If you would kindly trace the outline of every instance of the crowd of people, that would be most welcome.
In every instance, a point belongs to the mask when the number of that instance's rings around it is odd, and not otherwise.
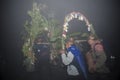
[[[65,72],[67,73],[65,79],[63,80],[107,80],[108,73],[110,72],[108,68],[105,63],[106,63],[107,58],[106,55],[104,48],[104,47],[99,39],[94,36],[95,35],[90,35],[87,40],[87,44],[91,47],[90,48],[87,52],[83,54],[83,52],[79,47],[75,45],[74,40],[72,37],[65,40],[65,47],[64,51],[62,48],[59,52],[60,54],[59,58],[60,56],[61,63],[64,65],[60,67],[65,69],[64,73]],[[42,44],[45,42],[41,39],[43,38],[38,38],[35,43],[33,49],[33,50],[35,54],[36,59],[37,57],[35,64],[35,68],[36,70],[41,72],[41,75],[39,76],[42,76],[41,80],[50,80],[49,75],[50,77],[51,72],[49,68],[50,68],[50,45],[48,44]]]

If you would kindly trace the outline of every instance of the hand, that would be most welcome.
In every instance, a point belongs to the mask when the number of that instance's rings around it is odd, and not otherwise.
[[[65,53],[65,50],[61,49],[63,50],[60,50],[60,53],[63,54]]]

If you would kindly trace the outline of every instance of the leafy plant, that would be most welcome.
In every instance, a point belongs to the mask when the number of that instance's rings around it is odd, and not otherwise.
[[[37,5],[37,3],[33,3],[33,7],[32,10],[28,11],[28,14],[30,18],[29,22],[28,19],[25,23],[24,27],[25,31],[23,36],[24,40],[24,44],[23,45],[22,50],[24,54],[25,59],[24,62],[24,66],[26,66],[26,69],[29,71],[33,71],[34,69],[34,63],[36,58],[35,58],[33,50],[32,50],[34,43],[35,40],[38,35],[45,34],[43,33],[47,30],[50,34],[49,33],[49,38],[48,43],[52,44],[53,53],[50,53],[55,56],[57,55],[56,48],[57,50],[59,46],[60,47],[60,45],[58,46],[56,45],[61,43],[59,43],[60,41],[60,37],[62,29],[61,29],[60,25],[59,25],[57,20],[53,19],[48,19],[44,16],[42,14],[42,4]]]

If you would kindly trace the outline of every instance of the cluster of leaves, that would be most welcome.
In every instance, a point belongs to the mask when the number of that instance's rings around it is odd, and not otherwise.
[[[38,3],[33,3],[33,7],[31,11],[28,11],[28,14],[30,18],[29,22],[28,19],[25,23],[25,27],[24,25],[25,29],[25,33],[23,37],[24,39],[24,43],[22,49],[22,50],[24,54],[25,59],[24,61],[24,65],[25,65],[27,70],[29,71],[33,70],[34,67],[33,67],[36,57],[35,59],[34,53],[32,49],[32,48],[34,44],[34,42],[37,36],[43,33],[44,33],[45,29],[46,29],[50,32],[50,36],[48,41],[50,42],[48,43],[56,43],[54,44],[55,46],[55,50],[56,49],[59,47],[61,46],[59,46],[57,47],[55,44],[57,43],[61,44],[59,43],[60,41],[60,37],[62,29],[61,30],[59,26],[58,28],[58,23],[57,21],[53,19],[49,20],[44,16],[41,14],[41,4],[39,5],[36,4]]]

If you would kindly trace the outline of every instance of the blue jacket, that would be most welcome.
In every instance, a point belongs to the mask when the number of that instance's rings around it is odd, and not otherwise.
[[[70,50],[75,57],[76,58],[80,68],[81,68],[82,71],[85,78],[87,79],[87,72],[86,68],[85,61],[81,52],[75,45],[73,45],[67,49],[69,53]]]

